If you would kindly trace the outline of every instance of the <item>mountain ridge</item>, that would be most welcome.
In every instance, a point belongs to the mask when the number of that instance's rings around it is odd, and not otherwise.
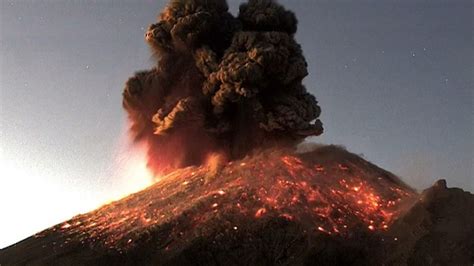
[[[79,215],[0,251],[0,264],[5,265],[232,265],[327,265],[341,264],[364,265],[404,265],[409,264],[430,265],[450,263],[469,266],[474,260],[472,249],[474,240],[473,217],[464,214],[474,210],[474,195],[455,188],[448,188],[443,180],[421,193],[417,193],[396,176],[337,146],[322,146],[300,154],[288,149],[274,149],[261,151],[235,162],[215,162],[199,167],[189,167],[175,171],[150,187],[88,213]]]

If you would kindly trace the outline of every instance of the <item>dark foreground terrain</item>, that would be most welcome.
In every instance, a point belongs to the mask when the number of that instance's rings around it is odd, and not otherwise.
[[[474,195],[457,188],[447,188],[443,179],[419,194],[401,182],[398,178],[355,155],[335,146],[325,146],[302,154],[284,150],[265,151],[232,163],[221,163],[217,159],[204,166],[187,168],[173,172],[147,189],[55,226],[0,251],[0,265],[6,265],[474,265]]]

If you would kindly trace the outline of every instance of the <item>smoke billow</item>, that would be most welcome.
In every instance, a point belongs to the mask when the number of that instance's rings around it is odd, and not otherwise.
[[[149,167],[156,172],[165,172],[179,167],[203,163],[211,153],[221,153],[231,159],[242,157],[256,148],[274,145],[295,145],[308,136],[320,135],[323,130],[319,117],[320,109],[314,96],[308,93],[301,81],[307,74],[307,65],[300,46],[293,38],[298,24],[295,15],[272,0],[252,0],[241,5],[238,17],[229,14],[226,0],[172,0],[160,15],[157,23],[150,26],[145,36],[158,62],[154,69],[138,72],[127,81],[123,95],[123,105],[132,124],[131,131],[136,141],[146,141],[149,147],[148,156]]]

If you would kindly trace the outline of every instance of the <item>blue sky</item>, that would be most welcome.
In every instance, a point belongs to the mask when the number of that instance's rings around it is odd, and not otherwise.
[[[133,72],[148,68],[154,63],[143,37],[145,29],[154,20],[166,1],[119,1],[1,1],[0,22],[0,211],[7,214],[10,220],[0,222],[0,235],[8,235],[0,243],[0,247],[13,243],[43,228],[95,207],[103,202],[146,184],[146,176],[140,181],[129,181],[130,169],[136,169],[137,152],[127,149],[125,114],[121,107],[121,95],[124,83]],[[344,145],[351,151],[400,176],[411,185],[419,189],[429,186],[437,179],[446,178],[449,186],[459,186],[474,192],[474,119],[473,104],[474,94],[473,67],[474,57],[472,33],[472,1],[445,0],[313,1],[308,0],[290,1],[278,1],[295,12],[299,20],[299,30],[296,37],[301,44],[308,63],[310,75],[303,81],[320,102],[325,134],[310,141]],[[229,1],[230,8],[235,15],[239,1]]]

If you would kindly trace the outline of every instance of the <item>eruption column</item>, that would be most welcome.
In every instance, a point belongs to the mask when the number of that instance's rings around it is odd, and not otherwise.
[[[321,111],[314,96],[308,93],[301,82],[307,74],[307,65],[300,46],[293,38],[298,25],[295,15],[273,1],[265,0],[252,0],[241,5],[239,14],[236,18],[229,13],[227,3],[223,0],[210,1],[204,0],[171,1],[159,17],[159,21],[148,28],[145,38],[157,60],[155,68],[137,73],[127,81],[123,95],[123,104],[131,122],[131,131],[135,141],[145,141],[148,146],[148,166],[156,173],[165,173],[184,166],[203,164],[210,154],[219,153],[230,159],[239,159],[257,148],[273,146],[293,146],[306,137],[320,135],[323,130],[319,117]]]

